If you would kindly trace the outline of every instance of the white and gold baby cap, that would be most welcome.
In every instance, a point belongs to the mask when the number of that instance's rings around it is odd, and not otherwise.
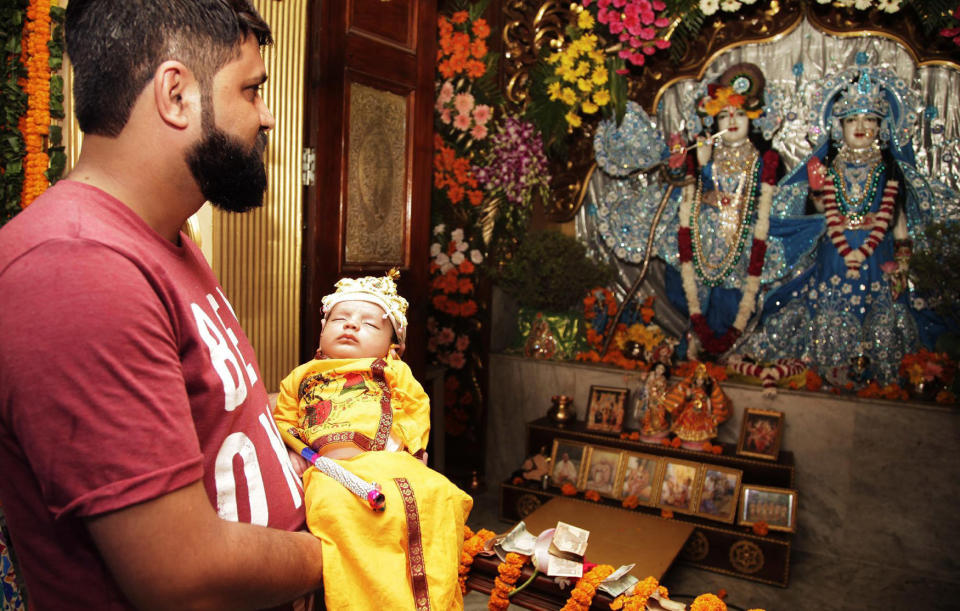
[[[405,345],[407,322],[406,312],[408,308],[408,301],[397,294],[396,282],[399,278],[399,271],[394,267],[381,277],[369,276],[357,278],[344,278],[335,283],[336,291],[321,299],[324,320],[336,304],[345,301],[365,301],[381,306],[392,324],[400,345]]]

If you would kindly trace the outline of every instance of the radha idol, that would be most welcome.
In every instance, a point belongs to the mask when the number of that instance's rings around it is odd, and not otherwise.
[[[871,365],[872,377],[886,384],[896,379],[900,359],[923,343],[930,345],[943,328],[930,311],[912,308],[906,278],[913,243],[911,229],[917,234],[932,214],[930,189],[914,168],[910,137],[917,119],[916,105],[902,81],[883,68],[851,68],[827,79],[815,99],[814,113],[830,138],[823,140],[806,163],[799,165],[784,181],[784,185],[805,185],[815,209],[824,216],[809,217],[824,224],[822,237],[812,245],[813,263],[767,297],[763,310],[763,332],[753,338],[753,348],[769,357],[788,356],[807,359],[828,379],[852,362],[863,362],[864,356]]]

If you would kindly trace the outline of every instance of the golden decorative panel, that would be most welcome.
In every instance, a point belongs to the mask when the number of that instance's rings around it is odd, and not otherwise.
[[[353,82],[349,87],[349,105],[348,168],[344,266],[382,265],[406,266],[405,229],[407,224],[406,163],[408,98],[394,93]]]
[[[300,183],[305,63],[307,0],[255,0],[254,4],[271,27],[276,43],[262,50],[269,77],[263,88],[262,96],[276,118],[276,126],[268,135],[266,158],[268,185],[264,207],[245,214],[230,214],[215,210],[212,216],[212,266],[257,354],[262,376],[268,391],[277,391],[281,379],[298,364],[300,324],[300,286],[302,191]]]

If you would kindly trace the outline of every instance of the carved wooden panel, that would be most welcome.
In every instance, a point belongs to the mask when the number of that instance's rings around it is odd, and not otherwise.
[[[417,4],[416,0],[349,0],[348,29],[353,34],[368,35],[381,38],[411,51],[415,51],[414,44],[417,38],[417,22],[416,18]]]

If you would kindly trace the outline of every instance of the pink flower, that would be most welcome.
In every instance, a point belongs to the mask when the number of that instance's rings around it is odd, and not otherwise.
[[[443,124],[448,125],[451,123],[451,109],[445,107],[440,114],[440,119]]]
[[[664,2],[660,0],[655,0],[652,4],[654,10],[656,11],[660,11],[665,10],[666,6]]]
[[[488,135],[488,131],[486,127],[482,125],[475,125],[471,131],[471,137],[475,140],[483,140]]]
[[[451,81],[447,80],[442,84],[438,98],[438,105],[445,105],[452,100],[454,93],[454,89],[453,85]]]
[[[470,343],[470,338],[465,335],[459,335],[456,341],[455,348],[459,351],[465,351]]]
[[[455,339],[456,335],[450,327],[443,327],[438,335],[438,341],[442,344],[447,344],[451,342]]]
[[[887,274],[891,274],[895,273],[898,269],[898,264],[894,261],[887,261],[880,265],[882,271]]]
[[[469,116],[469,115],[473,108],[475,103],[474,96],[469,93],[466,92],[455,95],[454,99],[454,107],[460,114]]]
[[[450,366],[456,369],[462,369],[466,363],[463,352],[454,352],[449,355],[448,362]]]
[[[476,124],[483,126],[489,121],[492,115],[492,110],[490,106],[482,104],[475,107],[472,112],[473,119]]]
[[[462,131],[467,131],[471,126],[472,122],[468,114],[458,114],[454,120],[454,127]]]

